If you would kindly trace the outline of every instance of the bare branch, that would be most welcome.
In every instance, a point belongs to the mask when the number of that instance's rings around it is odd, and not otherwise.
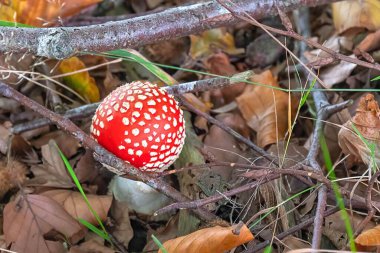
[[[0,53],[19,52],[28,52],[40,56],[58,59],[63,59],[80,52],[102,52],[110,50],[131,47],[135,47],[160,41],[189,35],[213,28],[230,25],[237,23],[240,20],[232,15],[215,1],[179,7],[166,10],[161,12],[120,21],[108,22],[103,24],[77,27],[39,28],[0,27]],[[285,0],[281,1],[273,0],[263,0],[259,1],[241,0],[239,2],[249,14],[256,18],[260,18],[272,15],[277,15],[277,6],[284,12],[290,11],[303,6],[314,6],[333,2],[338,0]]]

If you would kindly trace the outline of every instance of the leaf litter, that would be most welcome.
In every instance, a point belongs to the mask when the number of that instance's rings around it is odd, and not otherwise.
[[[303,181],[288,175],[262,184],[258,187],[205,205],[208,210],[215,213],[221,220],[214,223],[204,223],[187,210],[174,211],[157,217],[138,211],[127,197],[122,203],[114,199],[116,194],[108,188],[114,175],[95,160],[90,150],[86,150],[77,140],[54,126],[47,126],[26,130],[18,135],[11,134],[13,127],[27,124],[40,117],[10,100],[0,100],[0,190],[3,228],[0,246],[18,252],[123,252],[159,251],[159,246],[151,239],[154,234],[168,252],[242,252],[289,230],[315,214],[318,193],[312,189],[308,190],[311,180]],[[100,101],[116,87],[128,81],[147,80],[163,85],[210,78],[214,75],[231,76],[242,71],[254,70],[248,82],[240,82],[231,86],[186,96],[196,108],[213,116],[226,125],[282,161],[283,168],[298,166],[306,157],[312,139],[315,114],[311,93],[307,98],[291,89],[304,86],[294,61],[281,47],[260,30],[247,24],[239,24],[226,28],[217,28],[182,38],[165,41],[142,47],[137,50],[125,49],[130,58],[139,59],[144,64],[127,61],[109,63],[113,60],[105,56],[76,56],[61,62],[36,58],[30,55],[11,54],[0,56],[0,72],[2,79],[34,100],[59,113],[84,104]],[[354,105],[331,116],[323,129],[339,184],[342,190],[350,191],[350,198],[366,200],[368,181],[378,168],[379,118],[378,72],[348,62],[332,59],[327,66],[316,66],[319,76],[332,91],[326,92],[332,105],[352,98]],[[199,200],[225,192],[271,176],[263,168],[276,170],[276,166],[255,153],[248,146],[195,113],[186,112],[187,142],[180,157],[172,168],[174,173],[164,179],[192,200]],[[379,2],[374,0],[340,2],[310,10],[313,39],[336,52],[371,62],[380,62],[379,39]],[[108,6],[98,0],[70,1],[19,0],[0,3],[1,19],[36,26],[58,26],[64,24],[109,17],[116,14],[140,15],[147,11],[153,12],[190,1],[162,0],[142,0]],[[73,181],[60,157],[57,146],[62,150],[73,168],[91,205],[116,241],[113,245],[79,223],[78,218],[86,220],[95,226],[99,225]],[[334,250],[344,250],[349,239],[340,212],[327,217],[323,226],[323,245]],[[307,227],[272,242],[273,252],[288,252],[303,248],[310,248],[312,236]],[[372,219],[355,239],[359,249],[369,251],[378,246],[378,228]],[[366,209],[363,205],[348,206],[352,228],[356,229],[366,217]],[[306,51],[304,55],[311,62],[329,60],[330,55],[320,49]],[[91,118],[78,116],[74,119],[75,123],[88,133]],[[283,26],[278,18],[262,18],[260,22],[275,27]],[[378,183],[371,191],[373,204],[379,208]],[[278,36],[292,50],[298,50],[297,41]],[[170,65],[175,68],[154,67],[149,61]],[[169,203],[167,198],[157,199],[161,207]],[[244,223],[237,234],[233,232],[240,220]],[[324,170],[325,164],[321,155],[317,160]],[[298,109],[300,101],[306,102]]]

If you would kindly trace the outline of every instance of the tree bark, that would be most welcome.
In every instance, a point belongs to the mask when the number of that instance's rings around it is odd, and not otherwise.
[[[63,59],[80,52],[102,52],[115,49],[135,47],[160,41],[185,36],[218,27],[236,24],[239,20],[214,0],[209,2],[177,7],[160,12],[124,20],[95,25],[75,27],[33,28],[7,27],[0,27],[0,53],[23,52],[45,57],[59,59]],[[235,0],[242,10],[246,11],[256,19],[272,15],[278,15],[277,7],[285,12],[293,10],[303,6],[315,6],[334,2],[339,0],[284,0],[280,1],[274,0]]]

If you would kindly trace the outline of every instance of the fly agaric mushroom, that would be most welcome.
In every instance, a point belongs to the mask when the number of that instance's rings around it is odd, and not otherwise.
[[[161,172],[169,167],[178,157],[183,147],[185,136],[185,129],[182,109],[181,111],[176,100],[164,90],[149,82],[138,82],[128,83],[111,92],[98,107],[92,121],[91,134],[99,144],[109,151],[142,171],[151,172]]]

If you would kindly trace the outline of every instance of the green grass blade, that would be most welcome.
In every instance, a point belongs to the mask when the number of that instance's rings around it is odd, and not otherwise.
[[[157,77],[165,83],[169,85],[173,85],[173,79],[169,77],[167,73],[160,69],[157,65],[152,63],[153,62],[148,61],[137,54],[134,54],[134,53],[127,50],[119,49],[120,50],[115,50],[107,52],[106,54],[122,58],[128,58],[140,64]]]
[[[90,230],[102,238],[109,241],[110,239],[109,234],[104,232],[104,231],[98,228],[92,224],[85,220],[81,218],[79,218],[78,221]]]
[[[344,201],[339,189],[339,186],[337,182],[335,182],[336,178],[335,172],[333,166],[333,165],[326,141],[324,135],[322,134],[320,139],[320,143],[323,156],[328,173],[329,176],[328,176],[331,181],[336,200],[338,206],[341,211],[341,217],[344,222],[346,231],[349,239],[350,248],[352,252],[356,252],[356,247],[354,239],[354,233],[351,225],[350,218],[345,207]]]
[[[0,20],[0,26],[5,27],[17,27],[30,28],[34,28],[36,27],[25,24],[11,21]]]
[[[299,108],[301,108],[306,102],[309,95],[311,91],[314,87],[316,83],[317,78],[316,80],[315,78],[309,87],[306,92],[302,97],[300,101]]]
[[[154,242],[159,248],[162,252],[163,253],[168,253],[168,251],[164,248],[163,244],[159,241],[159,239],[152,234],[151,236]]]
[[[107,234],[107,238],[109,238],[109,236],[99,216],[96,212],[92,207],[80,183],[74,171],[69,162],[65,156],[61,151],[57,145],[57,147],[58,151],[73,181],[81,194],[87,205],[92,214],[95,218],[102,229],[104,234]]]
[[[371,80],[371,81],[375,81],[380,80],[380,76],[378,76],[372,79]]]

